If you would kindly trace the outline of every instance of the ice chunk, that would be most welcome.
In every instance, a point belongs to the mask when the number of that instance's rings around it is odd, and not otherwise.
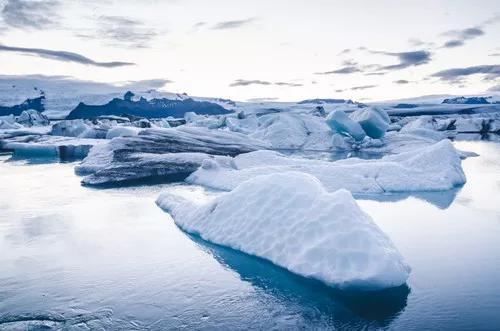
[[[344,188],[356,194],[395,192],[432,191],[445,190],[464,184],[466,179],[462,169],[460,155],[455,149],[449,140],[443,140],[432,145],[395,155],[389,155],[380,159],[368,160],[353,158],[333,162],[294,158],[290,158],[273,151],[259,151],[240,155],[234,158],[232,163],[225,161],[217,167],[205,168],[200,168],[186,179],[187,182],[222,190],[232,190],[245,181],[260,175],[277,174],[288,171],[301,171],[317,177],[329,192]]]
[[[172,193],[163,193],[156,202],[160,207],[171,214],[176,224],[187,232],[201,236],[205,240],[263,258],[294,273],[319,280],[331,286],[342,288],[380,289],[399,286],[405,283],[411,270],[391,241],[369,217],[358,206],[350,193],[344,190],[328,193],[317,179],[308,174],[297,172],[286,172],[265,176],[259,176],[243,183],[230,192],[203,202],[194,203]]]
[[[473,133],[488,132],[488,126],[489,120],[481,118],[458,118],[453,124],[456,132],[461,133]]]
[[[113,128],[112,128],[108,131],[106,135],[106,139],[111,139],[117,137],[135,136],[141,131],[139,128],[127,126],[117,126]]]
[[[107,144],[93,148],[83,162],[74,168],[77,174],[89,176],[83,179],[83,183],[91,185],[110,184],[118,182],[157,177],[166,177],[177,180],[182,180],[201,165],[203,159],[208,158],[208,154],[219,155],[235,155],[268,147],[265,143],[252,139],[245,135],[236,133],[197,127],[187,127],[183,126],[178,128],[158,129],[144,129],[137,136],[119,137],[109,140]]]
[[[16,119],[16,122],[20,124],[28,127],[35,126],[44,126],[49,124],[50,122],[48,118],[43,114],[35,110],[31,109],[30,110],[26,110],[21,113]]]
[[[86,131],[91,129],[91,126],[87,124],[84,120],[78,119],[73,120],[66,120],[56,123],[52,126],[51,135],[57,136],[61,136],[78,137]]]
[[[221,127],[225,125],[226,120],[226,116],[207,116],[199,115],[193,112],[188,112],[183,116],[187,124],[192,126],[205,127],[211,129],[216,129]]]
[[[365,138],[366,134],[360,124],[350,118],[344,111],[340,110],[334,110],[327,116],[326,123],[329,125],[333,132],[349,135],[357,141],[361,141]]]
[[[22,128],[22,125],[16,122],[16,119],[14,115],[9,115],[5,116],[0,116],[0,129],[5,130],[10,130]]]
[[[352,113],[350,117],[355,121],[359,123],[367,135],[372,138],[377,139],[382,138],[389,127],[390,121],[389,117],[386,112],[382,109],[374,107],[370,107],[366,108],[362,108]]]
[[[298,114],[277,113],[279,114],[269,114],[259,117],[259,127],[249,136],[265,141],[269,142],[274,149],[326,151],[336,147],[337,141],[332,139],[333,135],[332,132],[325,123],[323,119],[315,116]]]
[[[26,142],[12,141],[4,141],[1,147],[5,149],[13,150],[14,155],[25,158],[42,157],[56,157],[63,160],[74,159],[82,159],[87,156],[90,149],[94,146],[103,142],[103,140],[95,139],[76,139],[71,137],[51,136],[40,136],[34,140]]]
[[[257,130],[258,126],[258,119],[254,114],[249,116],[239,116],[242,118],[236,117],[226,117],[226,126],[232,131],[247,134],[251,133]]]

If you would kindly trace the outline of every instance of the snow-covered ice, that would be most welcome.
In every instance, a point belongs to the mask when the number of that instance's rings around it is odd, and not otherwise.
[[[299,114],[280,113],[278,114],[270,114],[264,115],[258,118],[258,128],[248,136],[267,142],[275,149],[323,151],[330,150],[336,147],[340,141],[340,147],[344,148],[345,142],[342,140],[338,141],[334,139],[334,135],[325,123],[323,118],[309,115]],[[245,119],[240,121],[245,122]]]
[[[277,174],[289,171],[301,171],[317,177],[330,192],[340,189],[345,189],[358,194],[368,194],[390,192],[403,192],[447,190],[456,187],[465,183],[466,179],[461,166],[461,156],[452,145],[450,141],[445,139],[432,145],[394,155],[388,155],[380,159],[365,160],[353,158],[331,162],[319,160],[301,159],[288,157],[273,151],[260,151],[239,155],[234,158],[220,158],[205,160],[200,168],[186,179],[187,182],[222,190],[232,190],[245,181],[261,175]]]
[[[141,131],[139,128],[128,126],[117,126],[108,130],[106,134],[106,139],[111,139],[117,137],[135,136]]]
[[[198,235],[208,241],[233,248],[268,260],[299,275],[319,280],[331,286],[340,288],[377,289],[400,286],[406,282],[410,272],[410,268],[391,241],[378,227],[369,216],[360,209],[349,192],[342,190],[329,193],[315,177],[301,172],[283,172],[265,176],[258,176],[238,185],[234,190],[216,197],[194,202],[175,194],[165,192],[158,198],[157,203],[161,208],[171,214],[176,224],[187,232]]]

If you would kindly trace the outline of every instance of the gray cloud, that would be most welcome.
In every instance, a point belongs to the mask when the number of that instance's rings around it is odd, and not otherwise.
[[[490,92],[500,92],[500,85],[498,85],[490,87],[487,91]]]
[[[465,44],[463,40],[449,40],[442,46],[445,48],[452,48],[462,46]]]
[[[423,50],[419,50],[419,51],[399,52],[368,51],[373,54],[379,54],[391,56],[399,58],[400,63],[393,65],[383,66],[379,66],[378,70],[399,70],[407,68],[413,66],[417,66],[425,64],[431,61],[431,53],[427,51]]]
[[[256,18],[246,18],[248,19],[238,20],[226,21],[220,22],[215,24],[211,29],[218,30],[232,29],[239,28],[243,26],[248,25],[254,22]]]
[[[353,91],[359,90],[362,90],[369,89],[377,87],[377,85],[364,85],[360,86],[356,86],[349,89]]]
[[[275,101],[279,99],[275,97],[270,97],[268,98],[255,98],[247,99],[248,102],[264,102]]]
[[[410,81],[401,79],[399,80],[394,81],[395,84],[399,84],[401,85],[410,83],[408,82]]]
[[[465,41],[471,40],[485,34],[484,30],[480,26],[473,27],[459,30],[450,30],[442,34],[453,38],[449,40],[441,47],[448,48],[452,48],[462,46],[465,44]]]
[[[35,48],[13,47],[0,44],[0,51],[9,52],[14,52],[22,54],[32,55],[44,58],[60,61],[67,62],[71,62],[94,66],[110,68],[123,66],[134,65],[134,63],[124,62],[98,62],[79,54],[72,52],[43,49]]]
[[[361,72],[368,76],[377,75],[383,75],[390,71],[404,69],[413,66],[423,65],[431,61],[431,53],[427,51],[423,50],[403,52],[391,52],[370,50],[360,46],[359,50],[367,52],[371,54],[378,54],[396,57],[399,59],[399,63],[392,65],[385,65],[373,64],[359,65],[355,60],[347,60],[343,62],[344,66],[336,70],[314,73],[318,75],[343,74],[349,74]]]
[[[379,85],[363,85],[361,86],[355,86],[350,88],[342,89],[336,89],[335,92],[337,93],[341,93],[347,91],[355,91],[369,89],[377,87]]]
[[[303,84],[290,82],[277,82],[273,84],[276,85],[281,86],[298,87],[303,86]]]
[[[272,83],[267,81],[255,80],[249,80],[237,79],[232,83],[228,86],[233,87],[241,86],[256,85],[271,85]]]
[[[410,38],[408,41],[412,46],[417,47],[432,47],[436,45],[432,42],[422,41],[421,39],[415,38]]]
[[[454,68],[440,71],[433,74],[432,77],[436,77],[442,80],[451,81],[456,81],[465,78],[469,76],[478,74],[485,75],[487,79],[494,79],[500,77],[500,65],[476,65],[478,66],[473,66],[461,68]]]
[[[24,29],[43,29],[57,26],[58,16],[56,12],[61,3],[57,0],[40,0],[36,1],[30,0],[6,0],[0,14],[5,25],[9,27]]]
[[[270,85],[283,86],[294,87],[298,87],[303,86],[303,84],[290,82],[273,82],[258,80],[250,80],[238,79],[229,85],[231,87],[245,86],[254,85],[264,85],[262,86]]]
[[[157,31],[148,27],[141,21],[127,17],[119,16],[108,16],[104,15],[97,18],[97,28],[95,31],[79,33],[76,35],[82,38],[103,40],[109,45],[122,47],[141,48],[148,47],[150,42],[158,35]]]
[[[207,22],[202,21],[195,23],[193,26],[194,29],[197,29],[207,25]]]
[[[463,29],[450,30],[441,34],[450,38],[451,38],[443,44],[442,48],[451,48],[463,46],[468,41],[484,35],[486,34],[485,29],[489,26],[500,22],[500,14],[497,13],[492,17],[490,19],[486,20],[475,26]]]
[[[363,75],[368,76],[379,76],[387,74],[387,72],[368,72],[370,73],[366,73]]]
[[[146,79],[148,80],[131,81],[125,82],[127,83],[123,86],[128,89],[135,90],[142,90],[159,89],[163,87],[167,84],[169,83],[173,83],[174,81],[167,79]]]
[[[349,74],[359,72],[361,72],[361,69],[358,67],[354,65],[350,65],[352,66],[346,66],[335,70],[323,72],[318,72],[314,74],[321,75],[340,74]]]

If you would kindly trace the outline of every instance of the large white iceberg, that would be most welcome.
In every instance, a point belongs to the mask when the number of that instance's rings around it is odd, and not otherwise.
[[[432,145],[394,155],[388,155],[380,159],[367,160],[355,158],[346,159],[333,162],[287,157],[274,151],[258,151],[239,155],[234,158],[222,157],[205,160],[200,168],[186,179],[187,182],[222,190],[232,190],[245,181],[260,175],[277,174],[289,171],[301,171],[317,177],[330,192],[343,188],[358,194],[366,194],[390,192],[406,192],[447,190],[465,183],[466,179],[461,166],[461,156],[453,146],[449,140],[443,140]]]
[[[269,142],[273,149],[299,150],[322,151],[330,150],[336,147],[346,147],[344,140],[334,140],[335,136],[325,123],[323,119],[318,117],[302,114],[278,113],[264,115],[258,118],[258,128],[249,135],[254,138],[264,141]],[[239,122],[244,122],[244,119]]]
[[[216,197],[194,202],[172,193],[163,193],[156,202],[161,208],[171,214],[176,224],[187,232],[201,236],[205,240],[266,259],[297,274],[319,280],[331,286],[342,288],[378,289],[399,286],[405,283],[409,275],[410,269],[391,241],[372,220],[369,216],[360,209],[349,192],[344,190],[328,193],[320,182],[311,175],[297,172],[287,172],[266,176],[259,176],[243,183],[230,192]]]

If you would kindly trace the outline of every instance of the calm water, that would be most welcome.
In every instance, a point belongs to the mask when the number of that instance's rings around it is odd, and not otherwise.
[[[144,187],[98,190],[81,187],[73,171],[74,164],[27,164],[23,161],[3,162],[9,158],[0,156],[0,330],[75,329],[225,329],[373,329],[377,328],[415,330],[429,329],[450,330],[494,330],[500,327],[500,144],[480,142],[457,143],[459,148],[476,151],[481,156],[463,161],[468,181],[462,189],[438,194],[402,195],[359,201],[361,205],[393,240],[413,269],[407,286],[379,293],[352,293],[334,291],[318,283],[302,279],[261,260],[190,237],[176,227],[169,216],[156,207],[154,201],[161,190],[172,186],[164,185]],[[189,187],[176,188],[190,191]]]

